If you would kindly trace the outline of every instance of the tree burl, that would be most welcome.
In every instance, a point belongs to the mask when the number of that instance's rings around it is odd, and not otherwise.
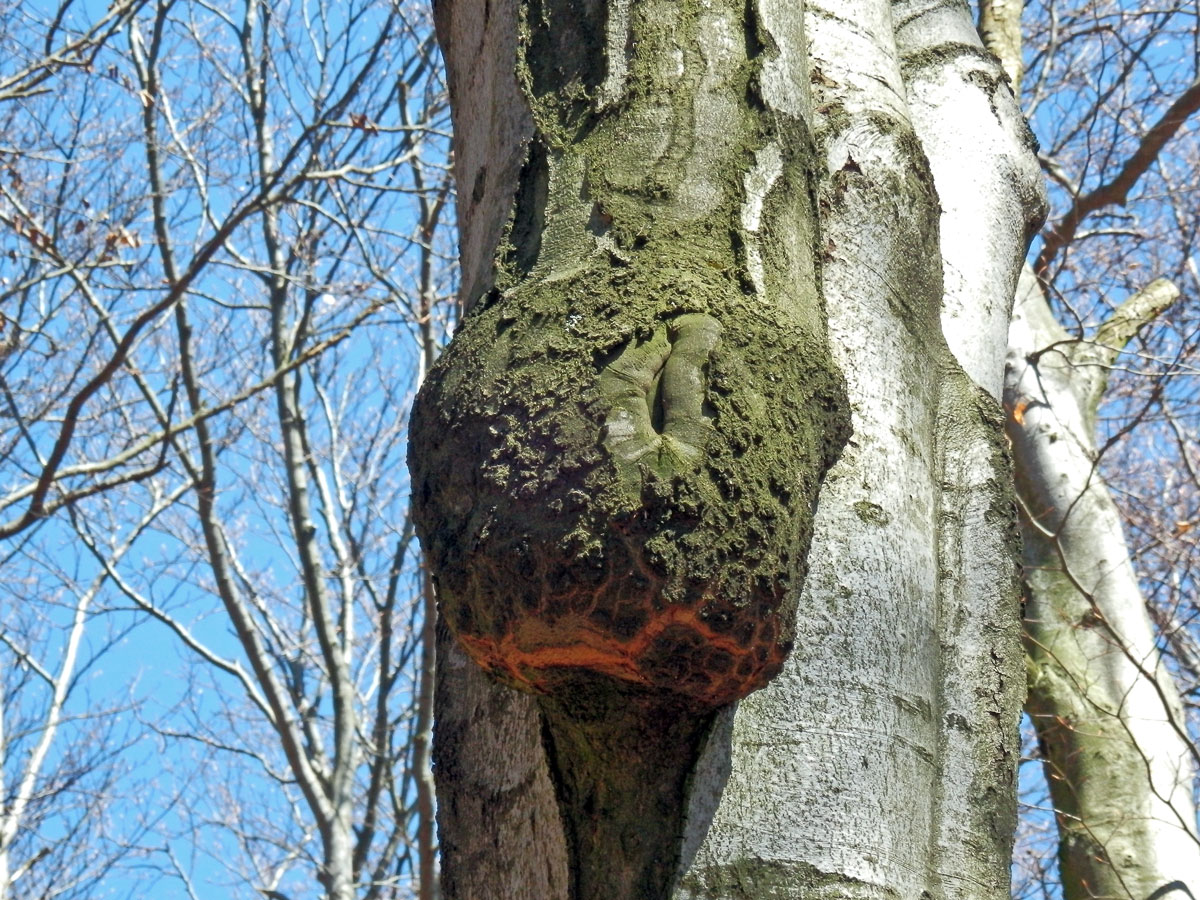
[[[592,266],[566,279],[528,280],[506,292],[494,291],[466,319],[423,387],[414,406],[410,452],[416,522],[433,570],[443,616],[469,655],[487,671],[511,686],[545,695],[566,691],[580,673],[591,673],[709,707],[724,705],[762,687],[779,672],[792,645],[794,616],[820,483],[849,436],[842,380],[828,359],[823,340],[781,305],[766,304],[737,278],[706,267],[701,246],[696,267],[612,264],[605,272]]]

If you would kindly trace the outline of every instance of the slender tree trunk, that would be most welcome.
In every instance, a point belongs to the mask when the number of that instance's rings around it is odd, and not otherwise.
[[[1192,794],[1196,751],[1187,735],[1179,694],[1162,662],[1124,539],[1119,512],[1096,468],[1095,417],[1112,363],[1128,339],[1179,293],[1169,282],[1157,281],[1121,305],[1092,341],[1075,340],[1055,321],[1032,272],[1022,282],[1011,331],[1006,393],[1021,503],[1027,597],[1026,634],[1030,679],[1027,709],[1037,729],[1060,832],[1059,858],[1066,898],[1146,898],[1200,893],[1200,852]]]
[[[1096,468],[1095,418],[1115,356],[1138,329],[1178,296],[1173,286],[1160,280],[1124,303],[1089,343],[1072,338],[1056,321],[1031,270],[1022,275],[1008,343],[1004,393],[1019,493],[1026,598],[1025,633],[1029,673],[1027,708],[1037,731],[1058,823],[1060,872],[1066,898],[1146,898],[1200,893],[1200,853],[1192,794],[1196,751],[1186,732],[1179,693],[1163,665],[1129,555],[1118,511]],[[988,0],[980,4],[980,31],[1019,92],[1022,73],[1021,2]]]
[[[666,546],[689,545],[715,507],[740,495],[702,495],[698,526],[683,528],[678,507],[657,507],[661,478],[686,499],[691,472],[662,474],[663,458],[698,450],[710,472],[736,415],[712,387],[690,417],[672,419],[671,364],[720,386],[734,351],[752,385],[779,341],[804,356],[804,371],[782,365],[745,397],[751,447],[770,446],[784,412],[803,425],[774,492],[800,497],[801,509],[817,503],[813,522],[789,506],[786,553],[794,558],[776,605],[760,609],[795,646],[769,687],[728,703],[780,669],[764,642],[766,661],[738,689],[718,677],[720,655],[674,647],[675,685],[644,656],[622,656],[590,630],[569,650],[547,651],[495,606],[470,607],[459,571],[477,563],[461,557],[436,572],[447,622],[442,623],[435,750],[445,894],[449,898],[1007,897],[1018,713],[1022,692],[1008,463],[995,395],[1008,309],[1028,234],[1045,204],[1022,121],[962,4],[444,0],[436,8],[455,114],[464,305],[471,310],[438,382],[442,394],[466,383],[485,396],[499,345],[549,331],[537,354],[508,350],[509,374],[571,352],[577,335],[591,335],[596,367],[662,393],[664,412],[638,419],[634,393],[579,368],[565,402],[588,410],[588,378],[597,378],[594,430],[572,426],[668,524]],[[493,532],[510,527],[471,479],[520,465],[474,437],[479,463],[437,467],[438,444],[462,406],[426,398],[414,423],[414,492],[431,507],[422,538],[484,552]],[[643,556],[625,560],[665,584],[654,615],[688,606],[668,564]],[[989,213],[935,186],[967,164]],[[566,425],[521,440],[528,453],[550,446],[569,458]],[[588,581],[586,551],[554,571],[581,592]],[[532,417],[500,414],[484,432],[502,436]],[[454,542],[436,533],[457,515],[475,523]],[[538,699],[489,682],[469,655]],[[541,457],[532,470],[563,471],[559,457]],[[551,586],[537,554],[528,579]],[[554,596],[526,601],[553,618]],[[823,481],[829,443],[844,447]],[[525,597],[514,572],[495,582]],[[748,560],[768,534],[738,544]],[[615,341],[594,323],[641,336]],[[849,408],[854,434],[846,442],[840,411]],[[648,309],[645,325],[612,325]],[[663,534],[636,532],[650,552]],[[581,660],[600,675],[568,675]]]
[[[1024,5],[1023,0],[980,0],[979,30],[987,47],[1000,61],[1013,86],[1014,92],[1019,94],[1023,73],[1021,17]]]

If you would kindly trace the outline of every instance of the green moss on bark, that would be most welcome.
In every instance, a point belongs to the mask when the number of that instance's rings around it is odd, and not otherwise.
[[[819,485],[849,435],[849,419],[842,381],[828,350],[812,255],[815,233],[810,184],[811,142],[805,123],[768,108],[758,93],[758,72],[777,47],[744,3],[654,2],[625,5],[539,0],[524,5],[517,72],[537,126],[497,262],[496,289],[479,300],[426,382],[415,406],[410,449],[415,511],[447,621],[474,658],[507,684],[553,694],[580,669],[713,707],[765,685],[788,653]],[[613,46],[625,47],[620,61],[604,55]]]
[[[734,278],[666,266],[635,266],[608,272],[607,285],[590,272],[562,282],[527,284],[467,320],[423,390],[414,419],[413,461],[415,491],[445,613],[455,632],[501,644],[527,616],[554,630],[564,621],[630,641],[670,604],[684,605],[715,633],[730,640],[728,649],[705,647],[686,626],[647,646],[630,662],[629,680],[726,702],[769,679],[789,648],[791,616],[812,529],[812,512],[821,478],[836,456],[846,432],[836,379],[814,348],[817,339],[784,312],[745,295]],[[692,456],[649,445],[638,459],[623,456],[610,435],[622,408],[605,388],[622,353],[645,346],[691,315],[719,324],[719,338],[698,365],[695,406],[705,411],[691,428],[703,441]],[[484,663],[516,685],[546,689],[548,674],[508,667],[490,657]],[[650,421],[651,439],[666,443]]]

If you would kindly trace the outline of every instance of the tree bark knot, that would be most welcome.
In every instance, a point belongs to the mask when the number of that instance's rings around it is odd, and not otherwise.
[[[659,326],[648,341],[628,343],[614,361],[601,371],[599,390],[613,404],[605,421],[603,443],[616,459],[624,463],[646,465],[661,475],[695,463],[702,457],[715,413],[706,401],[708,361],[720,337],[721,325],[714,317],[700,313],[683,314]]]

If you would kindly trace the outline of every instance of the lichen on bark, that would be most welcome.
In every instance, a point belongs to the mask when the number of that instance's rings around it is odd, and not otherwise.
[[[767,684],[790,649],[794,617],[820,482],[849,435],[843,381],[829,353],[812,252],[816,241],[811,195],[811,138],[800,113],[777,109],[764,99],[759,79],[789,39],[755,23],[753,3],[651,1],[626,5],[539,0],[524,4],[516,72],[536,125],[508,226],[496,255],[494,287],[476,302],[415,403],[410,450],[415,512],[448,623],[473,658],[507,684],[552,695],[582,670],[714,708]]]

